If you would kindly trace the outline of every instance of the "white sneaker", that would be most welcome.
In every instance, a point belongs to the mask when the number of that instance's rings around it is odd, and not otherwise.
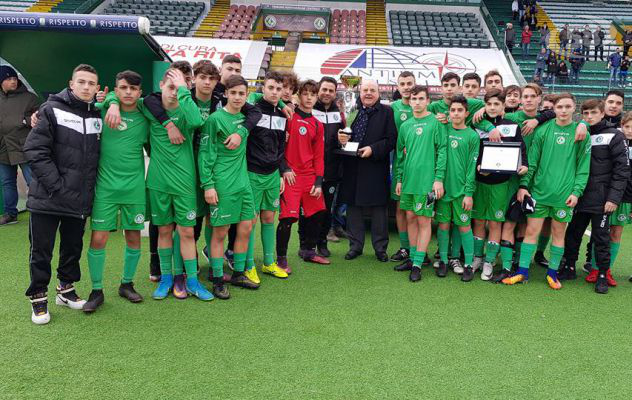
[[[449,262],[449,267],[452,268],[452,269],[454,273],[459,275],[463,274],[464,270],[464,269],[459,259],[450,259]]]
[[[493,266],[490,262],[485,262],[483,265],[482,269],[481,278],[483,281],[490,281],[493,275]]]
[[[472,264],[472,268],[474,272],[476,272],[480,269],[484,262],[484,261],[483,257],[474,257],[473,263]]]
[[[71,283],[62,287],[58,285],[57,287],[56,304],[60,306],[65,306],[75,310],[82,310],[83,306],[87,301],[83,300],[76,294],[74,286]]]
[[[48,311],[47,304],[47,297],[44,293],[43,298],[41,295],[37,295],[30,297],[30,301],[32,306],[32,314],[31,319],[34,324],[40,325],[47,324],[50,320],[50,315]]]

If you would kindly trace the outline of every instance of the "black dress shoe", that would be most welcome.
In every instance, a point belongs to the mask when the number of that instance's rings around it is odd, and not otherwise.
[[[354,250],[350,250],[345,256],[345,260],[352,260],[356,258],[362,254],[363,253],[358,252]]]
[[[412,261],[409,259],[394,267],[394,270],[400,272],[406,271],[410,271],[412,268]]]
[[[445,263],[441,261],[440,260],[438,268],[435,270],[437,278],[438,277],[443,278],[447,276],[448,270],[448,265]]]
[[[409,277],[409,280],[412,282],[417,282],[421,280],[421,268],[417,267],[413,267],[411,270]]]
[[[595,292],[599,294],[607,294],[608,292],[608,283],[605,274],[600,274],[600,275],[597,280],[595,287]]]
[[[376,253],[376,259],[381,262],[388,262],[389,260],[389,258],[386,252],[380,252]]]
[[[323,257],[329,257],[331,256],[331,252],[329,250],[327,245],[327,241],[326,241],[319,243],[317,246],[317,253]]]

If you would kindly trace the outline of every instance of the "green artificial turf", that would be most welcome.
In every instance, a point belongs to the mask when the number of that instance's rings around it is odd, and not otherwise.
[[[406,274],[393,272],[393,263],[376,263],[368,241],[364,256],[351,262],[343,260],[347,242],[332,245],[332,266],[305,265],[297,260],[295,234],[290,257],[295,273],[286,281],[264,276],[259,291],[231,288],[231,300],[204,303],[196,299],[155,301],[149,297],[154,287],[148,280],[147,239],[143,239],[143,253],[135,286],[146,297],[142,304],[131,304],[118,297],[116,290],[122,269],[123,239],[120,233],[113,234],[108,246],[104,287],[107,303],[92,316],[50,304],[51,324],[37,327],[30,322],[30,306],[23,293],[28,284],[28,214],[21,214],[19,224],[0,228],[0,272],[0,339],[0,399],[363,399],[478,398],[482,399],[555,398],[628,398],[631,378],[632,286],[627,280],[631,267],[631,235],[626,233],[614,273],[620,284],[603,297],[581,279],[565,284],[561,291],[548,290],[542,268],[533,265],[530,284],[510,288],[477,280],[465,285],[453,274],[441,280],[426,268],[421,283],[409,283]],[[79,294],[88,297],[89,279],[85,257],[81,260],[84,279],[77,285]],[[399,244],[393,233],[389,251],[395,251]],[[54,280],[49,292],[54,300]],[[208,268],[203,261],[203,277]]]

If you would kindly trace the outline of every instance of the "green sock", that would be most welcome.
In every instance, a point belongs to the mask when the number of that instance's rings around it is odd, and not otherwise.
[[[618,254],[620,247],[620,242],[610,242],[610,268],[612,268],[614,264]]]
[[[448,230],[437,229],[437,238],[441,262],[448,263],[448,257],[449,237],[450,235]]]
[[[162,275],[170,275],[174,272],[172,270],[172,266],[173,248],[158,248],[158,252],[160,263],[160,269]]]
[[[540,235],[538,240],[537,249],[538,252],[544,252],[546,249],[548,245],[550,240],[550,236],[546,236]]]
[[[268,266],[272,264],[274,260],[275,234],[274,225],[273,223],[262,223],[261,228],[262,243],[264,260],[264,265]]]
[[[211,258],[210,262],[213,276],[214,278],[218,278],[223,277],[223,269],[224,259],[222,258]]]
[[[519,267],[522,268],[529,269],[531,261],[533,255],[536,250],[536,244],[526,243],[523,242],[521,245],[520,257],[519,262]]]
[[[409,239],[408,232],[399,232],[400,243],[400,247],[408,250],[409,248],[410,250],[410,244]]]
[[[472,232],[470,228],[470,230],[466,232],[460,232],[460,235],[464,253],[464,261],[465,265],[471,265],[473,261],[474,251],[474,237]]]
[[[187,279],[193,278],[197,278],[197,259],[193,258],[195,259],[189,259],[183,260],[184,267],[187,275]]]
[[[506,270],[511,270],[512,264],[513,255],[513,251],[512,247],[505,246],[501,246],[500,249],[502,264],[502,268]]]
[[[496,259],[499,251],[500,249],[500,244],[496,242],[491,241],[487,241],[487,252],[485,261],[489,263],[493,263]]]
[[[254,258],[254,251],[255,235],[255,231],[254,226],[250,234],[246,257],[245,269],[247,270],[251,270],[255,265]]]
[[[210,255],[211,244],[212,232],[213,228],[211,226],[205,225],[204,232],[204,234],[206,246]]]
[[[243,272],[245,268],[246,256],[247,258],[246,253],[234,253],[234,271],[237,272]]]
[[[450,255],[451,258],[459,258],[461,254],[461,235],[459,229],[458,231],[458,226],[454,225],[452,227],[451,235],[451,239],[452,243]]]
[[[596,260],[594,244],[591,249],[591,265],[592,269],[598,269],[596,264]]]
[[[484,253],[484,243],[485,245],[484,239],[476,236],[473,236],[474,246],[474,256],[479,257],[483,257]]]
[[[564,247],[560,247],[553,245],[552,244],[550,254],[551,256],[549,262],[549,269],[557,271],[559,268],[560,263],[564,253]]]
[[[422,265],[426,255],[426,252],[415,250],[413,261],[413,266],[416,266],[421,268]]]
[[[413,263],[413,265],[418,265],[416,264],[415,263],[415,256],[417,252],[416,247],[411,247],[409,251],[409,258]]]
[[[102,284],[105,259],[105,249],[97,249],[89,248],[87,253],[88,259],[89,270],[92,283],[92,290],[103,290],[103,282]]]
[[[173,257],[174,275],[178,275],[183,274],[184,270],[184,266],[183,259],[181,253],[181,243],[179,234],[176,230],[173,236]]]
[[[127,246],[125,248],[123,274],[122,283],[129,283],[133,281],[136,271],[137,267],[140,257],[140,249],[133,249]]]
[[[523,243],[523,239],[519,239],[521,240],[516,240],[515,245],[515,249],[516,259],[519,260],[520,260],[522,244]]]

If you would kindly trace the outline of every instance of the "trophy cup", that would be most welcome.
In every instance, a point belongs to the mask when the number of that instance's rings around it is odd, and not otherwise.
[[[362,78],[358,76],[353,76],[345,75],[340,77],[340,80],[347,89],[343,93],[343,99],[345,115],[348,118],[352,111],[356,110],[356,97],[355,88],[362,82]]]

